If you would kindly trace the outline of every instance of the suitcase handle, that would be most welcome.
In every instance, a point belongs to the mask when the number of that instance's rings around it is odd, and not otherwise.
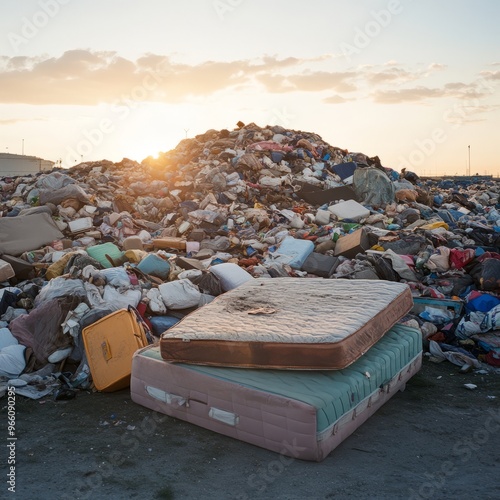
[[[101,344],[101,348],[103,356],[106,361],[108,361],[112,358],[111,349],[111,348],[108,341],[106,340],[104,340]]]
[[[152,344],[154,341],[151,330],[138,311],[134,306],[130,305],[128,305],[128,310],[129,312],[134,314],[138,323],[141,325],[144,331],[146,339],[149,344]],[[140,336],[135,336],[137,337],[137,341],[140,347],[145,347],[141,344],[140,340],[141,342]]]

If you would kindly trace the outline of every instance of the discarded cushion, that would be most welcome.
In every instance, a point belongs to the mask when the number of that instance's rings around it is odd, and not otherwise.
[[[0,218],[0,254],[8,254],[14,256],[19,256],[24,252],[34,250],[44,246],[57,239],[61,239],[63,235],[47,212],[28,216],[18,217],[8,217]]]
[[[150,318],[150,322],[152,326],[152,331],[155,336],[160,337],[162,333],[163,333],[170,328],[180,321],[180,319],[172,316],[162,315],[164,316],[155,316]]]
[[[24,345],[14,344],[0,349],[0,377],[16,378],[24,371],[26,364],[24,353],[26,348]]]
[[[98,261],[104,268],[109,268],[114,267],[110,260],[105,256],[107,255],[113,260],[119,260],[123,258],[124,253],[114,244],[110,242],[92,246],[86,248],[87,253],[94,259]]]
[[[288,264],[291,268],[300,269],[309,255],[313,252],[314,248],[313,242],[308,240],[301,240],[288,236],[281,243],[278,249],[270,255],[271,262],[278,262],[282,264]]]
[[[358,221],[369,216],[371,212],[361,204],[353,200],[347,200],[331,206],[327,209],[340,219],[348,219],[354,221]]]
[[[220,282],[224,291],[228,291],[236,288],[246,282],[254,279],[249,273],[237,265],[232,263],[223,263],[211,267],[209,271],[220,279]]]
[[[170,266],[169,262],[165,259],[156,254],[151,253],[141,260],[137,267],[140,271],[146,274],[157,277],[164,281],[168,280],[170,272]]]
[[[199,304],[201,294],[197,286],[192,283],[189,279],[182,279],[158,285],[163,300],[168,309],[184,309],[196,306]]]

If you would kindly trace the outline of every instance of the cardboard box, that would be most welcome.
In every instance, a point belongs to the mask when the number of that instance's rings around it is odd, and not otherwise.
[[[331,188],[324,190],[318,187],[306,183],[302,183],[302,189],[296,194],[301,198],[310,204],[315,205],[321,205],[335,201],[342,200],[347,200],[351,199],[356,200],[356,195],[353,189],[348,186],[343,186]]]
[[[4,260],[0,259],[0,282],[2,282],[6,281],[15,276],[15,273],[13,268],[12,265]]]
[[[153,239],[152,243],[153,243],[154,248],[163,249],[167,249],[172,248],[170,249],[186,250],[186,241],[184,238],[174,237],[162,237],[164,238]]]
[[[334,253],[337,256],[341,255],[350,259],[354,258],[358,253],[362,253],[370,248],[368,236],[364,228],[360,228],[354,232],[341,237],[337,240]]]

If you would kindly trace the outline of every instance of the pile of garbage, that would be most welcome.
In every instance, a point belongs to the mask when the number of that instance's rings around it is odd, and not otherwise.
[[[247,280],[285,277],[403,281],[412,288],[415,305],[407,320],[420,328],[433,361],[448,360],[465,370],[500,367],[500,222],[499,185],[492,179],[480,182],[420,179],[416,174],[384,167],[379,159],[329,145],[316,134],[277,127],[238,124],[234,130],[213,130],[180,142],[175,149],[139,163],[129,160],[82,163],[68,170],[56,169],[48,173],[0,179],[0,378],[18,388],[18,393],[37,399],[59,388],[60,398],[72,396],[68,389],[91,387],[92,379],[82,341],[82,330],[117,309],[134,308],[148,327],[153,339],[189,313]]]

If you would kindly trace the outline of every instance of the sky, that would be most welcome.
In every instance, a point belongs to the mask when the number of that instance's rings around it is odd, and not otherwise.
[[[139,161],[175,147],[180,140],[214,129],[234,129],[238,121],[317,133],[330,145],[380,158],[385,167],[410,170],[422,175],[500,174],[500,161],[496,151],[500,128],[500,1],[494,0],[210,0],[2,0],[0,7],[0,152],[33,155],[71,166],[84,161],[133,159]]]

